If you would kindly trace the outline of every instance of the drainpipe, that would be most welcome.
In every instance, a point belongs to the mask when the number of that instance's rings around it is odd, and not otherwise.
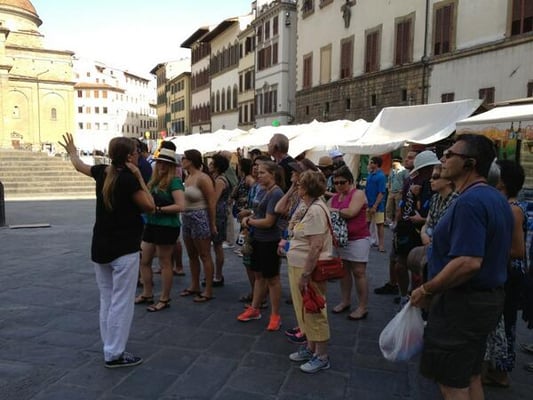
[[[429,21],[429,0],[426,0],[425,24],[424,41],[424,46],[423,55],[421,61],[423,65],[422,78],[422,104],[427,104],[428,100],[428,87],[429,63],[430,59],[428,55],[428,43]]]

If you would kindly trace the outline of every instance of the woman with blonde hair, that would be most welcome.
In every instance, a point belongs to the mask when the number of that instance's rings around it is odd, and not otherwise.
[[[135,304],[149,304],[147,311],[156,312],[170,307],[170,294],[173,280],[172,261],[172,256],[180,231],[180,221],[178,213],[184,210],[184,187],[181,179],[175,176],[177,162],[174,151],[162,147],[155,159],[155,167],[151,179],[148,184],[156,205],[156,214],[148,215],[142,242],[141,274],[143,282],[143,293],[135,298]],[[152,262],[156,252],[159,259],[159,264],[161,268],[162,292],[157,303],[153,304],[153,281]]]
[[[59,144],[66,150],[75,169],[83,174],[94,178],[96,182],[96,220],[94,225],[91,249],[91,258],[95,266],[96,278],[100,293],[100,329],[106,368],[128,367],[140,364],[142,359],[125,351],[134,311],[134,300],[139,264],[139,251],[143,227],[142,213],[154,213],[155,204],[137,166],[138,150],[131,139],[123,137],[112,138],[108,147],[112,165],[99,165],[91,166],[81,162],[72,135],[67,133]]]
[[[188,174],[185,184],[185,210],[182,215],[183,221],[183,238],[188,254],[191,273],[191,286],[180,293],[182,297],[194,295],[194,303],[205,303],[213,298],[212,290],[213,286],[214,265],[211,255],[211,241],[213,236],[217,234],[215,218],[215,189],[213,181],[203,163],[201,154],[197,149],[185,150],[182,160],[182,165]],[[200,289],[200,260],[204,266],[205,285],[204,293]]]

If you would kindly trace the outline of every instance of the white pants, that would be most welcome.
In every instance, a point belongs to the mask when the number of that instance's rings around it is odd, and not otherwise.
[[[111,361],[120,357],[125,350],[134,313],[134,301],[139,270],[139,251],[119,257],[109,263],[103,264],[95,263],[96,280],[100,291],[100,329],[105,361]]]

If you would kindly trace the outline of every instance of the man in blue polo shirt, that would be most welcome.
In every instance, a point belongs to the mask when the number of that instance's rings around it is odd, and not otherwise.
[[[481,135],[465,134],[457,137],[456,141],[443,155],[441,177],[454,182],[459,196],[439,221],[434,229],[433,248],[429,264],[428,281],[412,292],[411,301],[412,305],[429,307],[428,321],[424,334],[424,347],[420,365],[421,374],[438,382],[444,399],[484,399],[481,381],[481,368],[488,334],[495,328],[503,310],[504,298],[503,286],[506,280],[513,225],[513,216],[507,200],[494,188],[487,184],[488,173],[496,154],[492,141]]]
[[[382,163],[382,159],[379,157],[372,157],[369,162],[368,169],[369,173],[367,177],[365,192],[368,202],[367,217],[367,221],[369,225],[374,222],[377,228],[378,242],[378,248],[380,252],[385,252],[384,245],[384,219],[386,186],[387,178],[381,169]]]

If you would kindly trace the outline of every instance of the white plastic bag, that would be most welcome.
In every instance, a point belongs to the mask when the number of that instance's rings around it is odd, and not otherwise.
[[[380,350],[385,358],[390,361],[407,361],[422,350],[423,342],[424,322],[422,318],[420,309],[412,306],[409,301],[403,308],[386,326],[381,333],[379,339]]]

